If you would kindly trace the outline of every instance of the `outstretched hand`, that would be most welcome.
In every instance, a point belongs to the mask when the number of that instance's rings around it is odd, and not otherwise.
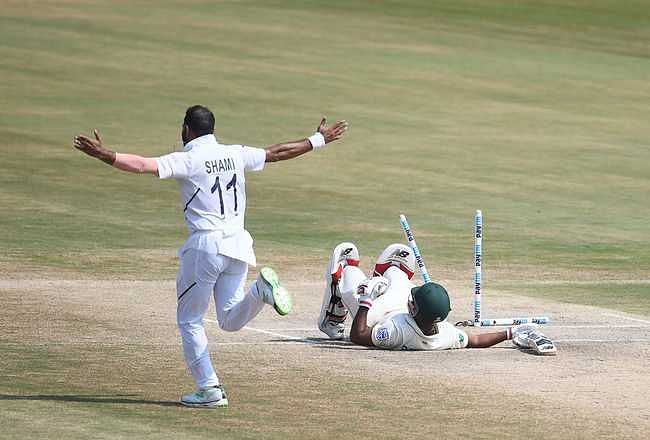
[[[73,146],[81,151],[94,157],[97,157],[93,153],[104,147],[100,136],[96,128],[93,132],[95,139],[92,139],[84,135],[75,136],[73,143]]]
[[[321,133],[323,136],[326,144],[332,142],[341,138],[348,128],[348,123],[344,120],[337,121],[333,126],[327,126],[325,117],[323,117],[318,127],[317,131]]]
[[[77,149],[91,156],[99,159],[110,165],[114,164],[115,158],[115,152],[109,150],[104,148],[102,140],[96,128],[93,132],[95,140],[83,135],[75,136],[73,140],[73,146]]]

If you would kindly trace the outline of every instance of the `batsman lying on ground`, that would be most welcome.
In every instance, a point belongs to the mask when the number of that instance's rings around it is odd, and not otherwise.
[[[359,251],[353,243],[345,242],[336,246],[332,253],[326,273],[326,287],[318,323],[319,329],[333,339],[343,339],[348,312],[354,317],[349,338],[355,344],[392,350],[437,350],[467,348],[486,348],[507,340],[512,340],[515,346],[543,355],[553,355],[557,353],[554,343],[539,331],[536,324],[526,324],[507,328],[501,331],[470,335],[445,320],[451,309],[449,294],[442,285],[431,282],[417,286],[410,281],[415,271],[415,258],[410,247],[400,244],[392,244],[383,251],[375,264],[373,276],[368,279],[359,267]]]

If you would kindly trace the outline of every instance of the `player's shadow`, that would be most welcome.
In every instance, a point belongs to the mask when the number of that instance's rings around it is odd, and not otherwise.
[[[181,406],[178,402],[168,401],[149,400],[133,398],[129,398],[130,395],[100,396],[102,395],[49,395],[45,394],[29,395],[14,395],[0,394],[0,401],[4,400],[25,401],[61,401],[66,402],[89,403],[120,404],[149,405],[173,407]]]
[[[297,343],[301,343],[314,346],[320,348],[329,348],[349,350],[368,350],[368,347],[365,347],[354,344],[348,340],[334,340],[327,338],[319,338],[309,337],[300,339],[296,338],[292,339],[274,339],[270,342]]]
[[[346,339],[342,340],[333,340],[328,338],[324,338],[306,337],[308,338],[276,339],[271,339],[270,342],[277,343],[300,343],[314,346],[318,348],[331,348],[345,350],[360,350],[364,351],[369,350],[378,350],[378,348],[372,347],[366,347],[357,345]],[[533,350],[520,348],[512,346],[496,346],[482,349],[471,349],[474,350],[517,350],[525,354],[536,356],[538,355]],[[432,350],[429,352],[440,352],[437,350]],[[415,352],[422,352],[420,351],[412,351]]]

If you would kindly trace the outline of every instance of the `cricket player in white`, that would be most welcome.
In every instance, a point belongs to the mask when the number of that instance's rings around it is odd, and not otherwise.
[[[443,286],[432,282],[417,286],[410,281],[415,271],[415,258],[410,247],[400,244],[392,244],[382,252],[374,267],[373,277],[367,278],[359,268],[359,251],[353,243],[345,242],[336,246],[332,253],[325,276],[326,285],[318,323],[319,329],[333,339],[343,339],[347,314],[354,316],[349,338],[356,344],[392,350],[437,350],[467,348],[486,348],[506,340],[512,340],[517,347],[531,350],[538,354],[553,355],[556,351],[553,342],[540,333],[536,325],[522,325],[508,328],[502,331],[470,335],[446,321],[451,306],[448,294]]]
[[[256,281],[245,291],[244,287],[249,265],[256,265],[252,236],[244,228],[246,203],[245,172],[263,170],[265,163],[290,159],[319,148],[341,137],[347,129],[347,122],[339,121],[329,128],[323,118],[315,134],[301,140],[272,145],[264,149],[238,145],[220,145],[214,135],[214,115],[204,106],[193,106],[187,109],[182,128],[183,150],[155,158],[113,152],[104,147],[96,130],[94,139],[81,135],[74,138],[74,147],[123,171],[156,175],[161,179],[175,179],[180,187],[184,218],[189,229],[189,237],[179,251],[180,263],[177,279],[177,320],[182,339],[185,360],[198,388],[197,392],[182,396],[181,403],[188,406],[205,407],[227,406],[228,400],[210,360],[203,318],[209,307],[210,297],[214,296],[218,324],[226,331],[237,331],[253,319],[262,309],[265,303],[272,305],[280,315],[286,315],[292,308],[291,296],[281,285],[275,272],[267,267],[261,269]]]

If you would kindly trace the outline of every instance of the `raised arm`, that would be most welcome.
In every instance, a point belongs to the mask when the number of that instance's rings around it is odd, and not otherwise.
[[[95,140],[83,135],[74,136],[73,144],[74,147],[90,156],[97,158],[114,167],[121,170],[133,173],[144,173],[158,175],[158,167],[156,159],[144,157],[138,155],[130,154],[117,153],[104,147],[100,136],[97,130],[93,130]]]
[[[315,134],[307,138],[300,140],[271,145],[266,148],[266,162],[273,162],[291,159],[301,155],[313,149],[317,149],[340,138],[348,128],[348,123],[344,120],[338,121],[330,127],[326,125],[326,118],[323,118],[320,123]]]
[[[372,333],[373,329],[367,325],[367,317],[369,309],[371,308],[375,299],[385,293],[391,283],[385,277],[372,277],[360,283],[357,289],[359,307],[354,319],[350,333],[350,338],[353,343],[370,347],[375,346],[372,337]],[[392,348],[387,340],[387,346],[384,348]]]

